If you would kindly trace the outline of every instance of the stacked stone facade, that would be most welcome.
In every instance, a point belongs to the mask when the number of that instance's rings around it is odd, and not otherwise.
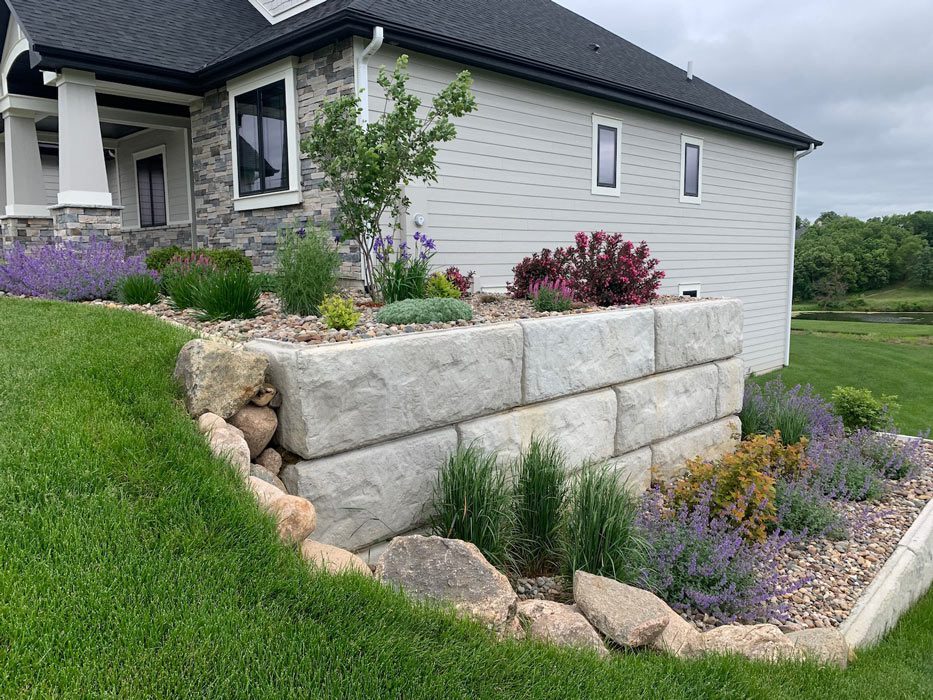
[[[196,216],[199,235],[209,247],[243,249],[257,269],[269,269],[274,265],[275,247],[278,232],[282,227],[310,222],[331,228],[337,195],[322,188],[323,175],[310,159],[301,158],[302,203],[296,205],[247,211],[234,211],[233,157],[229,118],[229,97],[226,88],[207,93],[201,105],[192,109],[191,120],[194,171],[193,176]],[[301,139],[309,135],[316,114],[326,100],[354,92],[354,62],[352,41],[347,40],[301,57],[296,72],[297,114]],[[357,280],[361,278],[360,256],[356,244],[344,244],[340,252],[343,260],[342,277]]]
[[[7,250],[18,244],[25,247],[30,247],[52,243],[55,239],[55,232],[52,219],[48,217],[31,217],[3,216],[0,225],[0,252]]]
[[[121,207],[99,207],[57,206],[51,208],[53,227],[56,241],[86,242],[92,239],[103,238],[119,239],[122,230]]]
[[[145,254],[153,249],[174,246],[183,248],[202,247],[207,243],[203,240],[193,241],[191,224],[170,224],[166,226],[140,228],[116,233],[110,238],[123,244],[130,255]]]

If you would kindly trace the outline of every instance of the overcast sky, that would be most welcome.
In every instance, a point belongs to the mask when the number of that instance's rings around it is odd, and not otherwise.
[[[826,143],[799,163],[798,214],[812,219],[826,209],[863,217],[933,208],[933,0],[782,0],[652,0],[557,0],[563,4],[639,46],[681,67],[693,60],[696,75]]]

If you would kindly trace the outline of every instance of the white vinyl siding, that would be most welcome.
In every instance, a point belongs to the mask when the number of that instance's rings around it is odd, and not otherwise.
[[[179,130],[147,130],[120,140],[118,152],[120,179],[120,186],[123,202],[123,229],[140,229],[139,210],[137,198],[137,175],[134,154],[156,153],[155,149],[165,148],[163,164],[168,196],[167,203],[167,225],[190,223],[189,203],[188,156],[185,131]]]
[[[703,297],[737,297],[745,302],[745,360],[755,372],[782,366],[787,328],[787,289],[792,201],[793,149],[482,70],[472,70],[478,110],[458,121],[458,138],[438,149],[439,182],[427,188],[413,188],[412,199],[427,217],[426,231],[439,241],[435,266],[456,265],[465,272],[475,270],[482,289],[504,289],[514,265],[535,250],[569,244],[575,232],[605,229],[635,241],[646,240],[667,274],[661,292],[676,295],[680,284],[701,285]],[[593,114],[621,120],[621,197],[595,196],[592,192]],[[427,104],[464,66],[412,52],[410,88]],[[681,202],[682,134],[703,140],[702,206]],[[378,70],[370,70],[371,119],[377,119],[384,102],[384,93],[374,80]],[[372,66],[392,65],[400,50],[387,46],[372,59]]]
[[[43,180],[47,203],[51,206],[57,205],[59,188],[59,173],[58,156],[50,153],[45,153],[40,156],[43,173]],[[108,184],[113,200],[113,206],[120,206],[121,202],[118,185],[117,164],[116,159],[106,158],[105,163],[107,172]]]

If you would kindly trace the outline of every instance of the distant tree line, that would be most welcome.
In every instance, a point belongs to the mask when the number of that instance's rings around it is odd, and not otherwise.
[[[881,288],[904,281],[919,286],[933,286],[933,211],[920,211],[862,220],[830,211],[822,214],[812,223],[798,217],[794,280],[795,297],[801,300],[829,298]]]

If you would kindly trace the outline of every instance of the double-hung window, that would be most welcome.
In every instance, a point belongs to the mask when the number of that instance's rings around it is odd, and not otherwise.
[[[680,183],[681,193],[680,200],[683,202],[699,204],[701,200],[702,188],[702,166],[703,144],[702,139],[682,135],[681,144],[681,179]]]
[[[301,200],[299,159],[295,91],[295,59],[287,59],[228,83],[230,98],[230,116],[234,172],[234,206],[237,211],[298,204]]]
[[[139,226],[143,228],[167,225],[167,193],[165,173],[165,153],[164,146],[149,150],[134,154],[136,170],[137,198],[139,214]]]
[[[619,196],[621,192],[621,147],[622,125],[620,121],[593,114],[593,130],[592,177],[592,193],[600,195]]]

